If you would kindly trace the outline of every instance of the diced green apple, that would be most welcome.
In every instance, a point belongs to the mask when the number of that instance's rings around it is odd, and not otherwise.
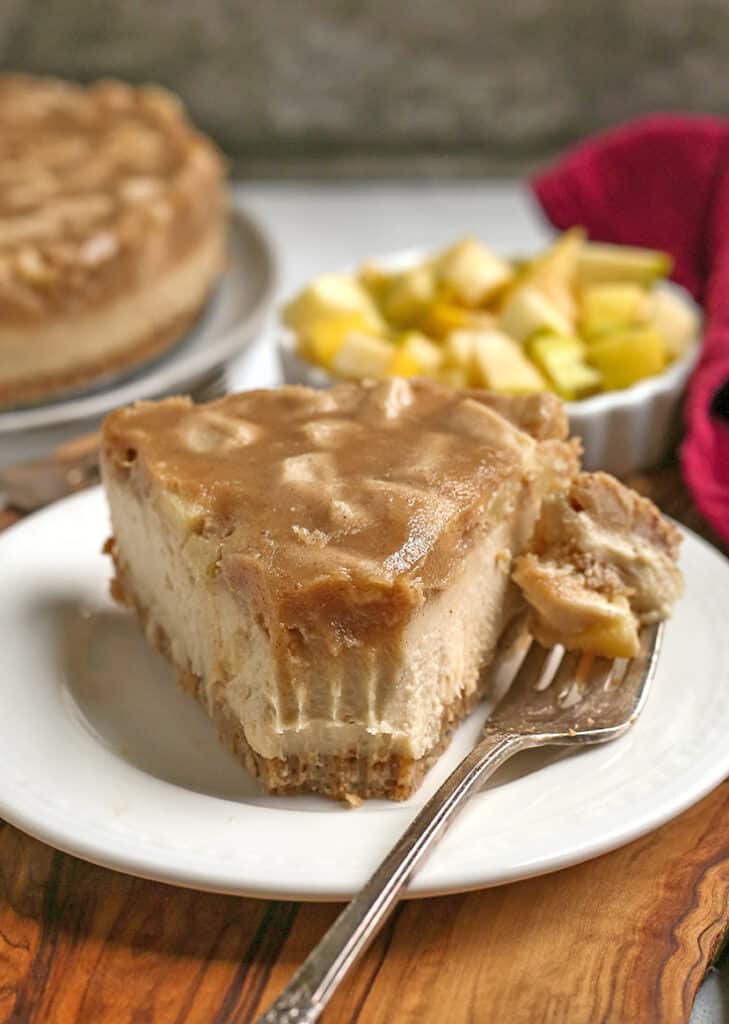
[[[596,368],[587,364],[584,359],[586,347],[579,339],[572,337],[561,337],[545,332],[530,340],[528,350],[531,358],[543,373],[557,393],[565,400],[572,401],[585,397],[600,390],[602,383],[602,376]]]

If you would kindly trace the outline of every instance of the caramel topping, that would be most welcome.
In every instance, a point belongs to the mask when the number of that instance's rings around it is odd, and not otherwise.
[[[219,542],[221,571],[231,586],[259,591],[273,616],[305,633],[313,620],[336,622],[341,642],[349,643],[369,625],[390,623],[423,600],[427,591],[444,587],[473,537],[517,513],[519,500],[539,473],[539,453],[548,446],[569,449],[557,441],[539,442],[490,408],[492,397],[479,392],[461,393],[430,383],[392,380],[376,384],[339,386],[325,393],[299,388],[242,393],[199,407],[182,398],[143,404],[111,414],[104,426],[104,456],[142,492],[159,491],[184,507],[191,529]],[[552,407],[553,434],[563,432],[559,400],[540,396],[516,403],[517,418],[538,419],[546,433]],[[575,471],[572,449],[564,461]]]
[[[4,319],[33,319],[49,308],[74,309],[144,278],[189,241],[195,241],[221,204],[222,161],[213,146],[191,128],[176,97],[157,87],[134,88],[119,82],[100,82],[87,88],[57,80],[18,75],[0,76],[0,303]],[[155,247],[148,244],[150,234],[171,219],[177,213],[176,231],[167,228],[167,237]]]

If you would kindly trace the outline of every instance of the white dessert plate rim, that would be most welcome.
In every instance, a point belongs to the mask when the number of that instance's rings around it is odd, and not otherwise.
[[[274,797],[263,794],[219,744],[203,711],[173,685],[171,669],[147,648],[130,617],[107,598],[109,568],[99,549],[108,529],[103,494],[98,487],[38,512],[0,535],[0,648],[4,653],[0,687],[0,745],[4,752],[0,786],[0,815],[12,824],[59,849],[110,868],[178,885],[259,897],[313,900],[341,899],[355,893],[444,773],[461,757],[479,730],[479,711],[465,723],[419,793],[404,805],[372,800],[355,811],[315,797]],[[729,603],[729,561],[686,529],[682,560],[688,590],[668,628],[655,686],[643,716],[625,739],[573,755],[551,753],[518,765],[472,801],[420,871],[408,891],[413,897],[481,888],[554,871],[605,853],[654,829],[692,805],[729,775],[729,640],[721,612]]]

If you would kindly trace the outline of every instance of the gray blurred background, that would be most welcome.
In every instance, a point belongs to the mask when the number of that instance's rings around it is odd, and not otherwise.
[[[201,125],[229,152],[238,176],[252,178],[479,175],[529,171],[574,138],[643,112],[676,108],[729,114],[729,87],[726,71],[729,37],[729,0],[508,0],[485,2],[471,0],[171,0],[0,0],[0,51],[3,68],[55,73],[83,80],[114,74],[133,81],[156,80],[180,92]]]

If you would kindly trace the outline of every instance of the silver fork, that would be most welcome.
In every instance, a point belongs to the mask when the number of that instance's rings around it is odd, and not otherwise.
[[[395,906],[410,877],[475,790],[514,753],[541,745],[583,745],[607,742],[624,734],[635,721],[644,706],[655,671],[663,632],[662,623],[642,630],[639,655],[627,662],[565,652],[560,648],[546,649],[513,633],[511,648],[500,660],[517,659],[519,643],[526,651],[512,683],[485,724],[483,737],[428,801],[356,897],[345,908],[272,1006],[259,1019],[258,1024],[311,1024],[318,1019],[351,965],[370,943]]]

